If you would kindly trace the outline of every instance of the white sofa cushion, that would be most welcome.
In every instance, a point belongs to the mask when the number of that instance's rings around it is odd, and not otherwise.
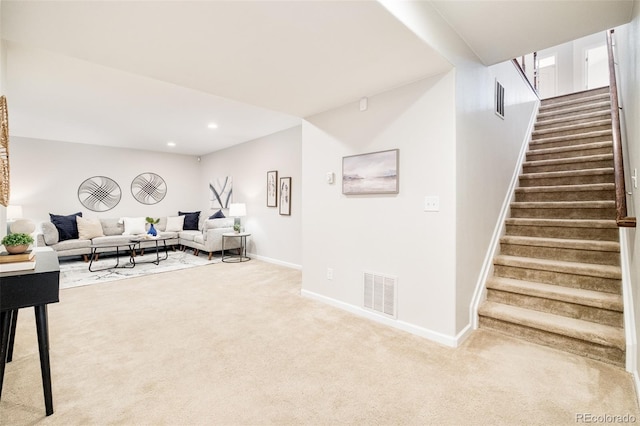
[[[179,232],[183,230],[184,219],[185,217],[183,214],[182,216],[168,217],[167,220],[166,229],[164,229],[168,232]]]
[[[144,217],[124,217],[119,220],[124,224],[124,230],[123,235],[129,235],[146,234],[146,221]]]

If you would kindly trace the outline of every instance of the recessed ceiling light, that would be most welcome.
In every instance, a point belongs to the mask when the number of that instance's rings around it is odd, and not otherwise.
[[[215,123],[209,123],[208,126],[208,128],[213,129],[219,128],[217,127],[219,126]]]
[[[166,144],[170,147],[175,147],[176,145],[176,143],[172,141],[170,141]]]

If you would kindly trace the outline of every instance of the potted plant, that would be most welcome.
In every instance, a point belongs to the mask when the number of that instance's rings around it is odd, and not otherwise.
[[[157,237],[157,232],[154,226],[155,224],[159,223],[160,218],[155,219],[151,217],[146,217],[146,222],[150,224],[150,227],[146,234],[148,234],[155,237],[156,235]]]
[[[4,245],[8,253],[13,254],[17,254],[25,252],[28,248],[34,241],[30,234],[23,233],[14,233],[6,235],[2,240],[0,244]]]

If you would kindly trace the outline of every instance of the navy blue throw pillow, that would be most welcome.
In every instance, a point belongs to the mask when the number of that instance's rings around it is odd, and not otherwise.
[[[225,218],[225,216],[222,211],[223,210],[218,210],[218,211],[209,217],[209,219],[224,218]]]
[[[184,215],[185,217],[184,221],[183,230],[198,230],[199,220],[200,211],[194,212],[180,212],[179,210],[178,215]]]
[[[50,214],[50,219],[57,229],[59,234],[59,241],[74,239],[78,239],[79,237],[76,219],[77,215],[82,217],[82,212],[80,212],[70,215],[60,215]]]

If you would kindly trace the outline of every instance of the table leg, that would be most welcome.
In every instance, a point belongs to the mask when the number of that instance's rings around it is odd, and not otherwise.
[[[225,237],[223,234],[222,239],[222,246],[221,257],[221,261],[224,262],[224,258],[225,258],[224,254],[225,248]]]
[[[10,321],[10,332],[9,336],[7,353],[6,358],[6,362],[8,363],[12,361],[12,356],[14,347],[16,330],[18,314],[19,310],[15,308],[11,313],[9,317]]]
[[[1,399],[3,381],[6,362],[9,333],[10,323],[11,311],[2,311],[0,314],[0,397]]]
[[[52,415],[54,411],[53,409],[52,390],[50,366],[49,353],[48,322],[47,324],[47,305],[39,305],[34,307],[35,311],[39,351],[45,404],[46,412],[47,416]]]
[[[155,241],[156,257],[156,261],[152,262],[156,265],[159,265],[160,261],[168,259],[168,249],[166,245],[166,239],[163,240],[164,250],[164,257],[161,259],[159,255],[159,251],[160,249],[158,240]]]

